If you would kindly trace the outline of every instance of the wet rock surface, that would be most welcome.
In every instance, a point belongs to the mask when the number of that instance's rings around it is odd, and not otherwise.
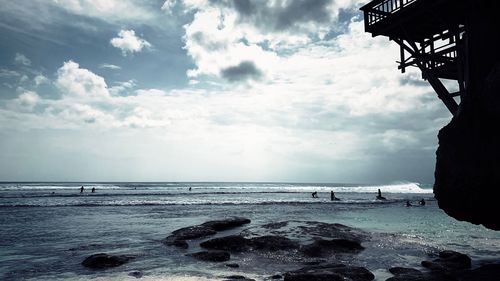
[[[256,281],[253,279],[251,279],[244,276],[238,275],[230,275],[232,276],[227,276],[225,280],[227,281],[231,280],[246,281]]]
[[[165,244],[169,246],[174,246],[182,248],[187,249],[189,246],[186,240],[190,240],[197,239],[213,235],[220,231],[226,230],[238,227],[251,222],[250,219],[239,217],[231,217],[224,219],[220,220],[208,221],[200,225],[191,226],[175,230],[164,241]]]
[[[302,253],[308,256],[315,257],[320,257],[331,254],[340,253],[340,252],[345,253],[347,252],[354,253],[358,252],[364,249],[359,242],[351,240],[345,239],[331,239],[333,240],[318,239],[312,243],[304,246],[301,249]]]
[[[224,231],[247,224],[247,220],[239,218],[229,222],[212,221],[174,231],[169,237],[197,237],[200,247],[207,250],[189,253],[189,248],[187,255],[203,261],[216,262],[225,262],[231,260],[231,263],[220,265],[227,270],[243,272],[271,264],[281,269],[269,275],[266,280],[308,281],[325,280],[361,281],[374,279],[374,275],[363,266],[367,260],[380,258],[366,255],[365,248],[384,247],[384,243],[390,244],[393,248],[395,243],[401,243],[392,235],[370,234],[359,229],[339,224],[305,221],[296,221],[276,222],[259,225],[248,225],[240,231],[230,233],[224,237]],[[392,267],[388,264],[389,272],[393,274],[387,281],[445,281],[496,280],[500,273],[500,266],[485,266],[471,270],[471,259],[466,255],[452,251],[442,251],[435,254],[435,258],[424,261],[416,268]],[[252,280],[242,275],[226,276],[224,280]],[[187,240],[171,240],[182,246]],[[412,251],[403,244],[398,250]],[[215,234],[220,237],[210,238],[206,236]],[[211,231],[205,231],[207,227]],[[198,238],[198,234],[204,235]]]
[[[351,280],[354,281],[369,281],[374,279],[374,275],[369,271],[366,268],[360,267],[347,266],[342,264],[324,264],[322,265],[310,266],[302,268],[298,270],[285,273],[284,276],[284,281],[328,281],[332,280],[347,281]]]
[[[478,280],[490,281],[497,280],[500,275],[500,264],[496,264],[484,265],[470,271],[471,263],[471,259],[466,255],[452,251],[443,251],[439,253],[439,258],[429,261],[422,261],[422,265],[426,269],[418,270],[414,268],[395,267],[388,270],[395,275],[385,281],[474,281]]]
[[[121,255],[110,255],[103,253],[97,253],[99,254],[94,254],[86,258],[81,264],[86,267],[96,269],[102,269],[116,267],[124,264],[134,258],[133,256]]]
[[[201,247],[209,249],[221,250],[237,252],[246,251],[249,247],[249,239],[247,239],[242,236],[238,235],[230,235],[232,236],[227,236],[208,240],[201,243],[200,244]]]
[[[231,255],[227,252],[219,251],[200,251],[202,252],[198,252],[189,254],[189,256],[191,256],[199,260],[205,261],[216,262],[224,262],[229,260]]]
[[[423,261],[421,265],[431,270],[438,271],[450,271],[468,269],[471,267],[471,259],[466,255],[453,251],[441,251],[438,258],[432,261]]]

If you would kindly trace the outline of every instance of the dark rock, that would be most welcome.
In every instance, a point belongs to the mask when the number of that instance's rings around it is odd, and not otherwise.
[[[484,265],[476,269],[469,271],[465,273],[461,274],[461,281],[474,281],[478,280],[483,281],[498,281],[500,276],[500,264],[491,264],[489,265]]]
[[[453,271],[467,269],[471,268],[471,259],[467,255],[463,254],[453,251],[441,251],[438,258],[432,261],[424,261],[420,264],[425,267],[437,271]]]
[[[143,273],[139,271],[133,271],[128,274],[128,275],[136,278],[141,278],[143,275]]]
[[[200,238],[212,235],[217,233],[215,230],[209,227],[199,225],[197,226],[192,226],[183,228],[173,231],[171,236],[167,237],[167,241],[171,237],[176,239],[173,240],[188,240]]]
[[[233,263],[229,263],[231,264],[226,264],[227,267],[234,268],[239,268],[239,264]]]
[[[200,225],[192,226],[187,227],[175,230],[164,241],[165,244],[169,246],[176,246],[182,248],[188,248],[187,240],[189,240],[201,238],[216,234],[218,230],[219,231],[225,230],[237,227],[251,222],[249,219],[240,217],[233,217],[221,220],[208,221]]]
[[[396,267],[394,267],[389,269],[389,272],[395,275],[409,275],[413,274],[417,275],[422,274],[422,272],[416,269],[412,268]]]
[[[369,271],[366,268],[360,267],[347,266],[342,264],[326,264],[322,265],[312,266],[307,267],[294,271],[285,273],[284,278],[285,281],[347,281],[370,281],[374,279],[374,275]]]
[[[200,246],[204,248],[211,249],[230,251],[240,252],[248,249],[249,240],[241,236],[237,235],[233,235],[229,236],[217,238],[202,242]]]
[[[500,205],[497,201],[500,196],[498,185],[500,181],[500,150],[499,146],[500,138],[498,131],[500,124],[500,63],[485,71],[490,74],[473,82],[478,87],[469,91],[470,95],[462,100],[459,113],[438,133],[439,145],[436,155],[436,162],[434,191],[439,207],[449,215],[457,219],[483,225],[494,230],[500,230],[500,221],[495,214],[500,214]]]
[[[387,279],[386,281],[426,281],[428,277],[429,276],[426,276],[420,271],[416,269],[410,268],[396,267],[394,267],[388,270],[396,276]]]
[[[247,224],[251,222],[251,220],[246,218],[240,217],[231,217],[233,218],[228,218],[223,220],[219,220],[209,221],[202,224],[200,225],[211,228],[216,231],[221,231],[230,229],[241,226],[242,225]]]
[[[232,235],[224,237],[216,238],[201,243],[200,246],[204,248],[211,249],[230,251],[239,252],[248,250],[252,249],[259,250],[272,251],[294,249],[299,247],[298,243],[291,240],[285,237],[279,236],[268,236],[256,237],[249,239],[243,237],[239,235]]]
[[[225,277],[227,281],[228,280],[232,280],[247,281],[255,281],[254,279],[250,279],[245,277],[246,276],[236,275],[233,275]]]
[[[457,281],[457,279],[448,273],[440,272],[436,272],[424,273],[418,270],[411,268],[395,267],[388,270],[396,276],[386,279],[386,281]]]
[[[305,255],[313,257],[320,257],[327,254],[342,253],[355,253],[360,251],[364,249],[359,242],[351,240],[345,239],[335,239],[329,240],[319,239],[308,245],[302,246],[301,250]]]
[[[220,262],[228,261],[230,259],[230,255],[228,252],[216,251],[218,252],[206,251],[200,251],[202,252],[198,252],[190,254],[188,255],[197,259],[205,261]]]
[[[271,279],[279,279],[283,278],[283,276],[279,274],[277,274],[272,276],[271,275]]]
[[[188,244],[185,240],[174,240],[174,241],[170,243],[166,243],[170,246],[175,246],[181,248],[186,249],[190,246]]]
[[[106,253],[97,253],[99,254],[94,254],[86,258],[81,264],[86,267],[90,268],[99,269],[114,267],[116,267],[122,265],[126,263],[134,257],[130,256],[120,255],[119,256],[104,254]]]
[[[250,243],[253,249],[262,250],[273,251],[282,250],[295,249],[299,247],[298,243],[289,239],[289,238],[281,236],[273,236],[270,235],[266,236],[257,237],[250,239]]]

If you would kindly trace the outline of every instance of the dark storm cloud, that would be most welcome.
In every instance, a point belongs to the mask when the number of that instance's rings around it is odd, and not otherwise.
[[[258,80],[262,76],[262,72],[258,69],[254,63],[250,61],[242,61],[241,63],[235,66],[228,67],[221,70],[221,76],[231,82],[244,81],[250,79]]]
[[[233,8],[238,12],[241,21],[253,23],[264,30],[273,31],[290,31],[305,23],[326,23],[331,21],[334,14],[327,8],[334,1],[330,0],[317,0],[313,1],[309,0],[278,1],[273,5],[269,5],[268,1],[232,0],[211,0],[212,4]]]

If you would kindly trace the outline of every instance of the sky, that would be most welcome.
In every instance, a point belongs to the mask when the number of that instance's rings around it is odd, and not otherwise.
[[[166,0],[0,0],[0,158],[0,181],[248,181],[378,183],[412,182],[433,183],[438,130],[450,121],[451,116],[417,69],[409,69],[403,75],[397,68],[399,46],[383,37],[374,37],[364,32],[363,17],[359,9],[367,0]]]

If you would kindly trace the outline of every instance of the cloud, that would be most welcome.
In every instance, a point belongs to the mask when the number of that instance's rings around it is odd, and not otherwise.
[[[244,81],[250,79],[256,80],[261,78],[262,74],[260,70],[256,67],[254,63],[250,61],[243,61],[235,66],[228,67],[221,70],[221,76],[231,82]]]
[[[21,74],[19,72],[8,69],[6,69],[2,68],[1,70],[0,68],[0,78],[8,78],[21,76]]]
[[[177,4],[177,0],[166,0],[163,5],[162,4],[161,10],[165,11],[169,13],[173,13],[172,12],[173,7]]]
[[[136,36],[134,30],[120,30],[117,37],[111,39],[110,41],[111,45],[117,48],[121,49],[123,55],[126,56],[129,52],[130,54],[141,51],[145,48],[149,48],[153,45],[141,38]]]
[[[89,17],[98,18],[107,22],[139,21],[145,21],[151,19],[154,13],[144,1],[140,0],[63,0],[53,0],[52,4],[66,10],[71,13]]]
[[[24,55],[20,53],[16,53],[15,56],[14,60],[16,64],[27,66],[31,66],[31,60],[30,60]]]
[[[68,96],[80,98],[105,98],[109,96],[109,92],[105,80],[101,77],[86,69],[80,68],[79,64],[70,60],[64,63],[62,67],[58,69],[55,84],[60,91],[62,92],[63,96]]]
[[[11,107],[16,110],[18,110],[22,112],[31,112],[39,102],[41,100],[40,99],[39,95],[35,92],[22,90],[22,93],[17,97],[19,98],[14,99],[12,103],[11,102]]]
[[[115,83],[116,85],[110,88],[109,91],[112,95],[118,95],[122,93],[126,93],[126,92],[131,90],[132,88],[136,87],[136,83],[135,80],[129,80],[127,81],[121,82],[117,82]]]
[[[51,81],[48,78],[41,74],[39,74],[35,76],[33,80],[35,84],[35,86],[38,86],[43,84],[47,84]]]
[[[112,64],[102,64],[98,67],[105,69],[116,70],[120,70],[121,68],[122,67]]]

